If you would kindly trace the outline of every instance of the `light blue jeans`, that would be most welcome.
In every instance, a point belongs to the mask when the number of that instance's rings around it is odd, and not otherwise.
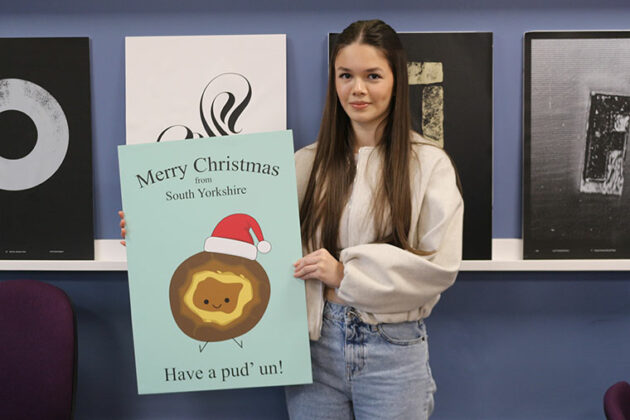
[[[313,384],[286,387],[287,406],[291,420],[377,420],[397,419],[404,420],[428,419],[433,409],[433,395],[436,389],[429,365],[426,328],[422,321],[372,325],[362,322],[352,307],[325,302],[321,340],[311,342],[311,353],[313,368]]]

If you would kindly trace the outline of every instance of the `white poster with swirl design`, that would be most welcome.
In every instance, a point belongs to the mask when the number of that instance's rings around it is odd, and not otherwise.
[[[286,36],[282,34],[276,35],[186,36],[176,37],[126,37],[126,112],[127,144],[133,144],[273,131],[286,129]]]
[[[18,191],[32,188],[45,182],[58,170],[65,158],[69,143],[69,130],[67,120],[62,108],[54,97],[41,86],[26,80],[8,78],[0,80],[0,112],[15,111],[25,114],[34,124],[37,134],[35,146],[29,153],[22,157],[15,159],[0,156],[0,189],[11,191]]]

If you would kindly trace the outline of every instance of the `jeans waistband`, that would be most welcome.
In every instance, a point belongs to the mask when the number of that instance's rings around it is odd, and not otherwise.
[[[358,312],[352,307],[328,301],[325,301],[324,310],[324,316],[330,319],[337,320],[344,320],[348,314],[352,314],[359,318]]]

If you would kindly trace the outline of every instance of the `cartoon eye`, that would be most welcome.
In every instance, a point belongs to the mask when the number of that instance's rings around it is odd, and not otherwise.
[[[229,303],[230,301],[230,299],[229,298],[225,298],[224,301],[225,303]]]
[[[203,302],[205,303],[203,304],[208,304],[209,302],[208,298],[207,300],[206,298]]]

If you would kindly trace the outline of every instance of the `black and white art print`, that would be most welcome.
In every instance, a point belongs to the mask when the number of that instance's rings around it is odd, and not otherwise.
[[[407,53],[412,121],[412,128],[447,151],[459,172],[465,204],[463,258],[467,260],[482,260],[491,259],[492,249],[492,161],[493,139],[492,120],[493,114],[492,101],[493,93],[492,52],[493,38],[492,33],[480,32],[437,33],[421,32],[404,32],[398,34]],[[333,45],[336,33],[329,36],[329,47]]]
[[[533,32],[525,34],[524,129],[524,147],[523,242],[525,259],[627,258],[630,254],[630,221],[627,214],[630,209],[630,192],[624,180],[630,165],[627,161],[628,134],[630,119],[630,80],[627,70],[630,66],[630,32]]]
[[[202,138],[239,134],[273,131],[286,129],[286,35],[271,35],[185,36],[147,37],[126,37],[126,112],[127,144],[131,144]]]
[[[0,259],[44,260],[71,259],[94,259],[92,189],[91,120],[89,38],[0,38],[0,159]]]

